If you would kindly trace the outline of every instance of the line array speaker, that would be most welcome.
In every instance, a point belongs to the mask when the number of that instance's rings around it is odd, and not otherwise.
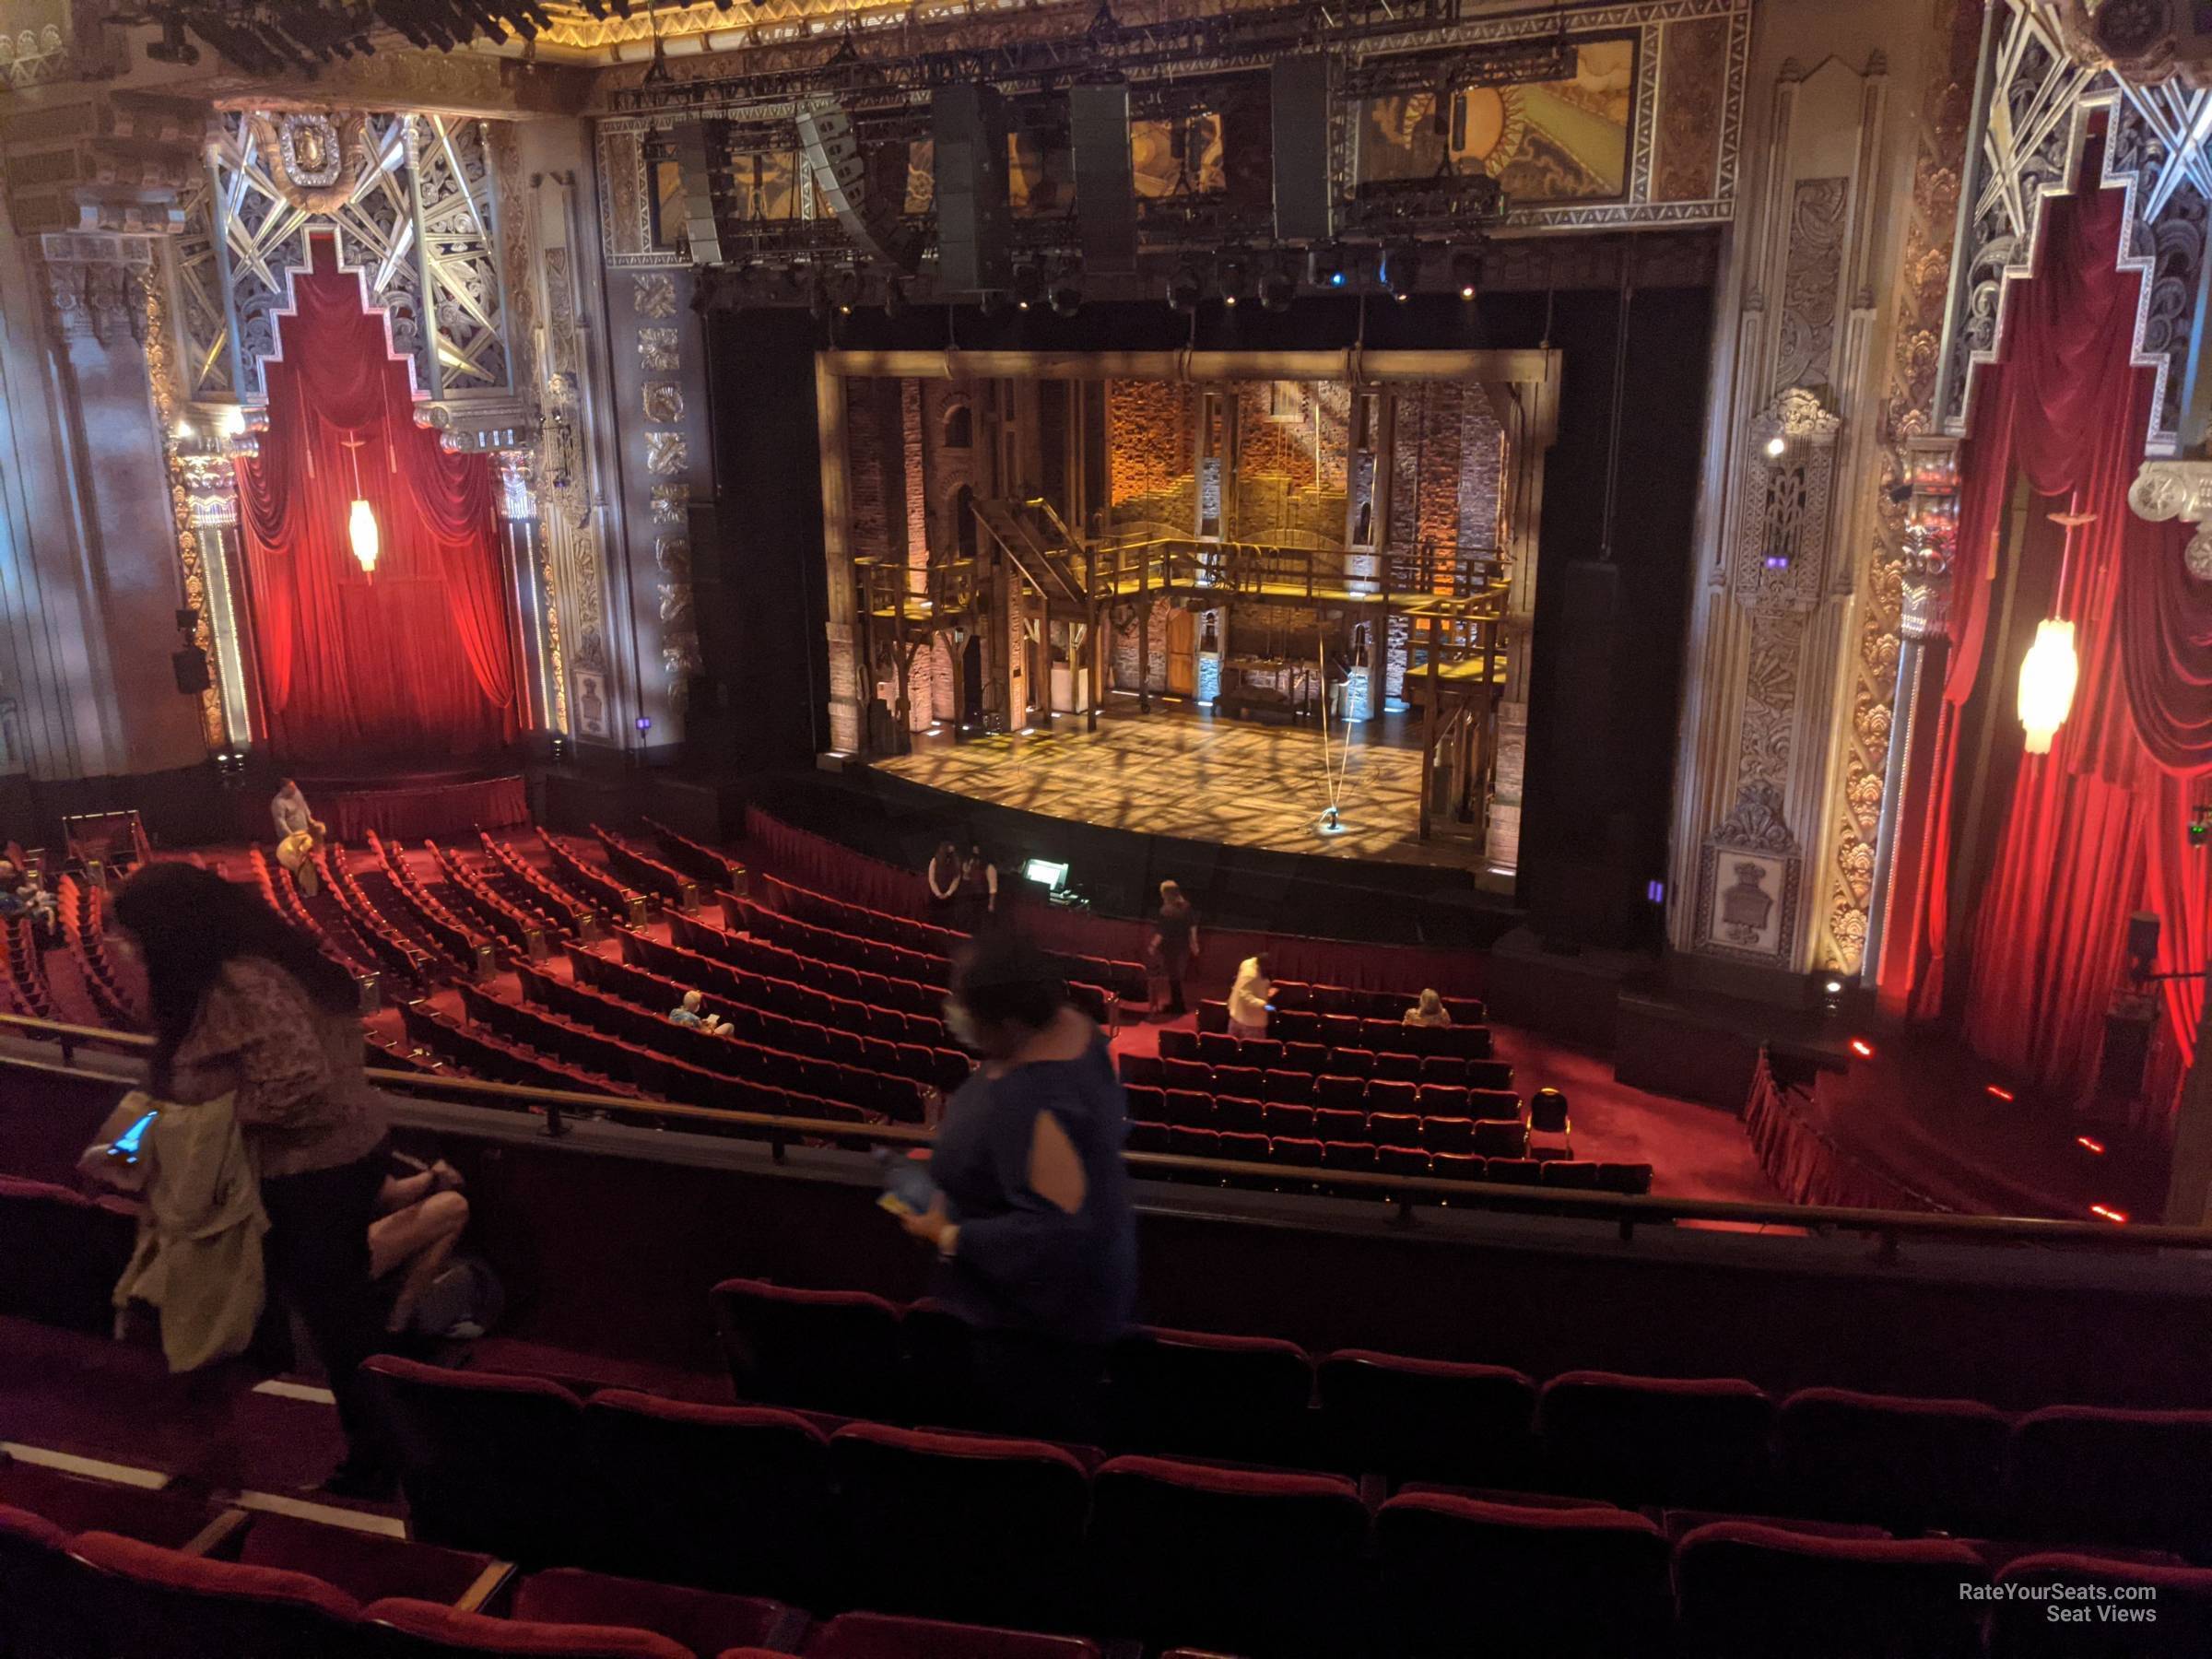
[[[801,108],[795,124],[806,161],[819,181],[823,195],[845,232],[871,257],[912,271],[916,252],[900,233],[896,206],[882,193],[869,191],[866,162],[848,113],[833,100],[821,98]]]
[[[1273,190],[1276,232],[1277,239],[1321,241],[1334,235],[1334,205],[1329,178],[1330,61],[1325,53],[1277,58],[1269,68],[1273,161]]]
[[[1010,279],[1010,212],[1007,174],[1006,121],[1004,101],[994,88],[972,83],[937,88],[931,100],[940,286],[954,292],[1003,288]]]
[[[1085,271],[1107,275],[1133,275],[1137,269],[1137,240],[1127,84],[1114,83],[1078,83],[1068,89],[1077,229]]]
[[[721,265],[722,255],[710,168],[710,136],[706,122],[698,120],[677,123],[674,135],[682,188],[687,241],[689,257],[696,266]]]

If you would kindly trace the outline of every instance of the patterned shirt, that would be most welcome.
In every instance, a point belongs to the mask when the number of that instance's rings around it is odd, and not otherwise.
[[[206,993],[194,1023],[175,1056],[170,1094],[181,1103],[197,1103],[235,1089],[234,1112],[265,1179],[339,1167],[367,1156],[383,1140],[387,1126],[386,1102],[365,1081],[359,1021],[353,1016],[321,1009],[294,977],[265,958],[240,958],[226,964],[217,983]]]

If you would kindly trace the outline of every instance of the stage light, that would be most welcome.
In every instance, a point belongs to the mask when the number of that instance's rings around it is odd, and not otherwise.
[[[841,316],[850,314],[859,295],[861,285],[859,274],[855,268],[848,265],[830,268],[824,279],[823,291],[828,300]]]
[[[1480,256],[1470,250],[1461,250],[1453,254],[1451,261],[1452,279],[1464,301],[1473,301],[1478,296],[1481,267]]]
[[[1229,251],[1219,256],[1216,268],[1217,281],[1226,304],[1233,306],[1254,292],[1252,263],[1247,255],[1240,252]]]
[[[1047,302],[1054,315],[1064,318],[1073,318],[1080,310],[1083,295],[1078,276],[1073,268],[1063,268],[1049,285],[1046,295]]]
[[[2093,1137],[2087,1135],[2077,1136],[2077,1144],[2093,1154],[2101,1155],[2107,1150],[2105,1145]]]
[[[1844,989],[1843,983],[1840,979],[1830,978],[1824,982],[1823,987],[1825,994],[1832,996],[1841,994]]]
[[[1194,265],[1187,259],[1176,271],[1167,285],[1166,297],[1171,308],[1181,312],[1194,313],[1203,297],[1204,286],[1202,274]]]
[[[1996,1084],[1992,1084],[1985,1087],[1985,1093],[1993,1099],[2005,1103],[2011,1103],[2017,1099],[2013,1092]]]
[[[1033,264],[1025,264],[1016,267],[1013,276],[1013,284],[1016,306],[1020,311],[1030,311],[1033,302],[1043,298],[1045,286],[1043,273],[1041,267]]]
[[[1339,290],[1347,286],[1347,275],[1344,250],[1339,246],[1333,244],[1312,250],[1310,258],[1311,279],[1316,287]]]
[[[2126,1224],[2129,1219],[2128,1213],[2102,1204],[2097,1204],[2089,1206],[2091,1213],[2115,1224]]]
[[[1770,439],[1764,446],[1764,453],[1770,458],[1779,458],[1785,453],[1787,446],[1786,441],[1778,433]]]
[[[1392,246],[1384,252],[1381,271],[1382,284],[1401,302],[1409,299],[1418,283],[1420,254],[1417,244],[1408,242]]]
[[[356,498],[350,504],[348,522],[348,537],[352,552],[365,576],[372,576],[381,552],[380,530],[371,504],[364,499]]]
[[[2049,618],[2039,623],[2035,641],[2022,663],[2018,689],[2018,713],[2025,732],[2024,750],[2030,755],[2048,755],[2054,735],[2068,715],[2078,680],[2078,662],[2074,644],[2074,624],[2062,618]]]
[[[1664,904],[1665,900],[1665,884],[1662,879],[1647,880],[1646,894],[1647,902],[1656,905]]]
[[[653,724],[652,717],[641,715],[636,719],[636,728],[640,734],[646,734],[651,731]]]
[[[1279,253],[1269,257],[1263,265],[1258,282],[1258,297],[1263,309],[1272,312],[1287,312],[1295,298],[1298,279],[1296,270],[1287,254]]]
[[[1850,1040],[1849,1046],[1853,1053],[1864,1059],[1872,1059],[1876,1053],[1874,1047],[1863,1038],[1855,1037]]]

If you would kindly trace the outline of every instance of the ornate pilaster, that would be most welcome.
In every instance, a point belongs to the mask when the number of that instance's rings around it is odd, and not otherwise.
[[[553,571],[542,528],[542,514],[535,476],[536,453],[523,449],[500,449],[489,455],[499,490],[498,509],[508,579],[522,623],[521,667],[529,706],[530,725],[564,736],[570,732],[559,604],[555,598]]]
[[[192,441],[172,437],[171,454],[173,497],[180,510],[179,551],[184,566],[186,600],[198,612],[195,639],[208,657],[212,681],[202,706],[215,716],[207,733],[211,747],[238,752],[253,739],[247,691],[247,653],[239,605],[239,505],[233,449],[187,447]]]
[[[2202,527],[2212,515],[2212,460],[2146,461],[2129,491],[2129,504],[2136,514],[2154,523],[2178,519],[2196,527],[2183,555],[2189,571],[2197,581],[2212,581],[2212,530]]]

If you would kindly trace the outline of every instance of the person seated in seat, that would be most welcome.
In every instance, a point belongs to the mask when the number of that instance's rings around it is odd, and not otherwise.
[[[371,1277],[382,1287],[390,1288],[394,1275],[399,1275],[385,1324],[386,1333],[396,1335],[408,1329],[423,1297],[446,1267],[470,1217],[460,1174],[442,1159],[428,1165],[396,1154],[377,1197],[377,1213],[369,1229]]]
[[[965,947],[955,960],[947,1016],[952,1035],[983,1060],[946,1106],[927,1170],[937,1190],[926,1213],[900,1216],[909,1232],[935,1246],[940,1259],[935,1294],[945,1310],[972,1328],[972,1376],[992,1420],[1009,1431],[1088,1441],[1098,1439],[1097,1396],[1108,1347],[1133,1317],[1136,1286],[1136,1230],[1123,1148],[1127,1128],[1125,1098],[1104,1039],[1093,1021],[1069,1004],[1065,984],[1046,957],[1024,940],[989,935]]]
[[[1405,1012],[1402,1023],[1406,1026],[1445,1030],[1452,1025],[1452,1018],[1438,992],[1432,988],[1426,988],[1419,994],[1417,1004]]]
[[[1275,989],[1269,975],[1270,959],[1264,951],[1245,959],[1241,965],[1227,1003],[1230,1035],[1241,1039],[1265,1038]]]
[[[718,1015],[702,1014],[703,995],[697,989],[686,992],[679,1006],[669,1012],[667,1018],[677,1025],[703,1030],[712,1034],[721,1034],[728,1030],[726,1023]]]

